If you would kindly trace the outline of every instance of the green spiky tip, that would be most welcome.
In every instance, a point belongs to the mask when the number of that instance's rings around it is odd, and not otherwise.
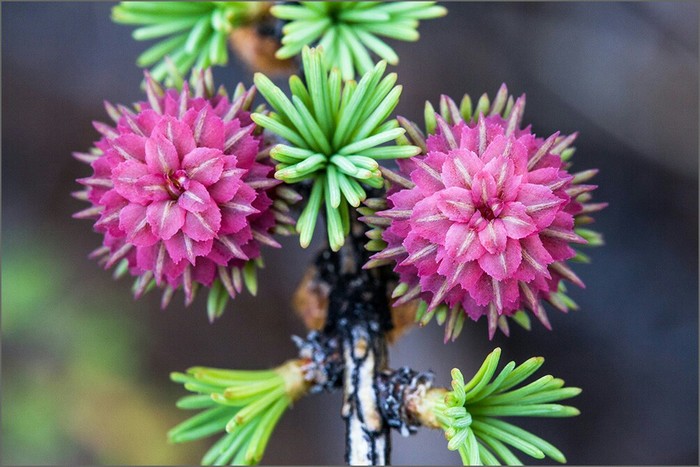
[[[304,46],[319,43],[327,52],[323,62],[328,69],[334,66],[339,68],[344,79],[351,79],[374,69],[374,62],[370,54],[372,52],[391,64],[398,64],[398,57],[395,51],[378,36],[407,41],[416,41],[419,37],[417,29],[420,20],[443,16],[448,12],[445,8],[430,1],[402,2],[349,2],[300,2],[296,5],[277,5],[271,8],[271,13],[278,18],[289,21],[283,28],[282,46],[275,55],[281,59],[289,58],[299,53]]]
[[[271,157],[279,162],[274,177],[290,184],[309,180],[312,184],[311,193],[297,223],[301,246],[306,247],[310,244],[319,213],[324,206],[329,243],[335,252],[342,246],[350,228],[349,206],[358,207],[367,196],[362,184],[377,188],[383,187],[384,183],[377,160],[413,157],[421,151],[419,147],[408,145],[381,145],[392,142],[404,134],[405,130],[398,127],[396,120],[386,120],[398,103],[402,87],[395,85],[397,78],[395,72],[383,77],[387,63],[380,62],[357,82],[350,80],[343,83],[339,69],[333,68],[329,73],[323,66],[323,50],[304,47],[302,57],[305,82],[297,76],[292,76],[289,81],[292,97],[289,98],[262,73],[255,74],[256,87],[275,111],[268,114],[255,113],[251,116],[256,123],[286,140],[286,144],[279,144],[271,150]]]
[[[169,442],[176,443],[192,441],[221,433],[226,433],[210,447],[202,459],[202,465],[255,465],[261,460],[270,437],[279,419],[294,400],[303,395],[306,387],[301,376],[298,364],[294,360],[273,370],[254,371],[244,370],[230,370],[200,367],[191,368],[185,373],[172,373],[170,378],[195,394],[183,397],[177,402],[177,408],[202,411],[172,428],[168,433]]]
[[[157,42],[145,51],[137,59],[137,64],[142,67],[151,67],[151,75],[158,81],[165,81],[168,86],[172,86],[170,69],[176,70],[180,75],[186,75],[191,68],[201,69],[214,65],[225,65],[228,60],[227,40],[231,30],[239,25],[247,23],[259,13],[262,2],[153,2],[127,1],[115,6],[112,11],[112,20],[117,23],[140,26],[132,32],[133,38],[139,41],[157,39]]]
[[[452,370],[452,390],[445,395],[444,400],[434,404],[433,411],[448,440],[448,450],[458,450],[464,465],[498,465],[502,462],[508,465],[523,465],[510,448],[514,448],[538,460],[547,457],[564,464],[567,460],[558,449],[543,439],[510,423],[503,421],[500,417],[522,416],[531,417],[567,417],[579,415],[579,411],[574,407],[553,403],[580,395],[581,389],[573,387],[564,387],[564,381],[547,375],[525,385],[519,385],[537,371],[544,361],[543,357],[533,357],[518,366],[510,361],[500,372],[496,372],[501,352],[499,347],[489,354],[476,374],[469,382],[465,383],[462,373],[457,369]]]
[[[209,321],[213,323],[214,321],[222,316],[230,299],[235,298],[237,294],[241,293],[244,285],[251,295],[256,296],[258,287],[257,274],[257,269],[263,267],[263,262],[261,257],[248,261],[241,268],[233,267],[229,269],[218,267],[218,277],[215,278],[209,290],[207,300],[207,314]]]

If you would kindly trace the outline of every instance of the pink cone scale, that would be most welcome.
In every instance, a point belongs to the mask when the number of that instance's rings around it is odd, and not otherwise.
[[[270,234],[277,221],[272,208],[274,189],[280,182],[271,177],[273,166],[258,157],[263,144],[248,111],[255,91],[240,87],[231,101],[222,89],[214,96],[210,73],[201,73],[194,81],[194,93],[185,82],[182,90],[170,89],[164,90],[146,74],[147,101],[136,104],[134,109],[106,104],[107,110],[116,123],[115,127],[95,122],[95,127],[102,135],[90,154],[76,154],[77,158],[90,164],[94,174],[78,181],[87,188],[78,195],[93,205],[74,217],[96,217],[94,229],[104,235],[103,246],[94,252],[107,268],[119,263],[136,277],[135,294],[139,296],[154,283],[166,289],[162,305],[166,306],[174,290],[183,287],[188,305],[199,286],[211,287],[215,280],[222,284],[232,297],[241,289],[240,271],[248,262],[260,258],[260,244],[279,246]]]
[[[546,327],[550,327],[541,302],[557,293],[561,279],[565,278],[583,287],[583,283],[565,263],[577,254],[571,244],[584,244],[588,241],[575,231],[576,218],[591,220],[586,214],[604,205],[583,205],[576,198],[581,194],[590,192],[595,186],[578,184],[579,180],[594,175],[584,172],[575,181],[560,153],[575,137],[562,137],[557,133],[544,140],[533,134],[529,128],[519,129],[526,97],[509,102],[508,112],[501,112],[505,99],[505,86],[501,90],[501,108],[486,115],[481,112],[473,118],[463,118],[452,101],[443,99],[440,106],[453,114],[449,122],[439,114],[434,114],[435,130],[425,139],[414,124],[402,122],[424,149],[423,155],[398,161],[399,169],[388,195],[387,209],[375,212],[371,219],[375,225],[382,225],[382,219],[389,221],[382,233],[386,247],[370,259],[375,264],[392,264],[401,281],[399,305],[416,297],[427,303],[427,315],[441,307],[462,312],[474,320],[487,316],[490,339],[498,326],[508,333],[504,318],[524,309],[530,309]]]

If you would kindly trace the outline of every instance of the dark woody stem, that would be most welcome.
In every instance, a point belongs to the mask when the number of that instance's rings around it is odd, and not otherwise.
[[[386,342],[383,336],[372,338],[364,326],[355,326],[350,329],[350,334],[343,342],[343,355],[345,363],[344,378],[344,398],[342,415],[346,423],[346,448],[345,461],[351,465],[385,465],[389,463],[390,449],[389,427],[385,422],[379,409],[381,402],[375,380],[377,366],[386,366]]]
[[[390,429],[395,428],[404,436],[415,433],[417,426],[438,427],[423,416],[431,410],[424,403],[425,396],[432,386],[432,373],[419,373],[408,368],[388,369],[387,334],[393,327],[388,292],[394,285],[395,278],[388,268],[361,269],[371,254],[364,247],[366,241],[364,225],[354,220],[350,234],[339,251],[334,253],[329,247],[320,252],[315,261],[312,278],[300,289],[317,297],[316,306],[322,306],[325,322],[320,330],[310,332],[305,339],[294,338],[299,348],[306,380],[311,392],[343,390],[342,416],[346,424],[346,462],[352,465],[385,465],[390,463]]]
[[[325,326],[322,332],[328,339],[337,339],[342,360],[342,383],[344,395],[342,415],[346,423],[346,448],[345,461],[352,465],[386,465],[390,460],[390,427],[381,411],[382,397],[378,376],[387,368],[387,347],[386,334],[392,327],[387,296],[386,279],[380,270],[363,270],[362,265],[366,262],[368,254],[364,248],[364,228],[355,222],[353,229],[344,246],[336,254],[329,249],[322,252],[316,261],[317,270],[321,279],[329,285],[328,310]]]

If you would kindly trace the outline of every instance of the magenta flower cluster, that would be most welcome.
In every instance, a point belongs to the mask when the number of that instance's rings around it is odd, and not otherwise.
[[[564,263],[576,254],[568,243],[585,243],[584,239],[574,232],[574,217],[582,208],[572,195],[572,177],[565,169],[561,157],[552,150],[558,133],[545,140],[532,134],[529,128],[517,129],[524,102],[522,97],[514,106],[512,119],[505,120],[501,115],[482,116],[475,122],[448,125],[438,114],[437,133],[427,138],[425,155],[399,161],[400,173],[412,182],[413,188],[397,190],[388,197],[390,208],[376,215],[393,219],[382,235],[388,246],[375,259],[395,258],[396,262],[394,270],[428,305],[429,312],[444,303],[450,307],[459,306],[474,320],[487,315],[492,336],[497,318],[527,307],[539,315],[541,310],[540,299],[555,291],[562,276],[584,285]]]
[[[260,257],[260,242],[277,245],[269,234],[275,223],[270,190],[280,182],[271,177],[273,166],[255,161],[263,140],[254,134],[255,125],[242,107],[245,95],[232,102],[222,93],[209,97],[192,95],[185,82],[182,92],[172,89],[163,91],[147,76],[148,101],[135,105],[137,111],[108,105],[108,111],[116,121],[116,129],[100,123],[94,125],[102,134],[92,154],[76,154],[78,158],[89,162],[94,171],[93,175],[78,181],[87,187],[85,197],[94,206],[76,216],[97,215],[95,230],[104,234],[104,246],[98,252],[105,255],[107,268],[125,258],[133,275],[154,279],[158,285],[167,285],[174,289],[183,286],[189,302],[192,297],[193,282],[210,287],[219,269],[241,268],[247,261]]]

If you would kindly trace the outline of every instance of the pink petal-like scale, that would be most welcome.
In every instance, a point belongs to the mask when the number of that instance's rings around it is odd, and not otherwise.
[[[248,260],[260,257],[260,241],[271,245],[270,234],[277,222],[272,210],[274,189],[280,182],[273,178],[274,166],[268,159],[256,160],[263,138],[254,135],[255,126],[248,112],[222,94],[207,98],[192,95],[186,82],[182,91],[167,89],[162,94],[151,82],[151,101],[138,103],[133,110],[120,106],[108,106],[108,111],[118,122],[115,129],[103,124],[97,125],[103,137],[95,143],[95,150],[81,158],[93,167],[93,175],[80,181],[87,187],[82,197],[92,203],[91,212],[97,216],[95,230],[104,234],[104,251],[109,265],[125,258],[133,275],[152,274],[158,285],[185,286],[190,301],[193,281],[209,287],[218,273],[216,267],[224,267],[231,273],[233,268],[242,268]]]
[[[529,127],[518,129],[524,100],[513,106],[511,122],[498,115],[481,117],[479,121],[448,126],[439,115],[437,133],[428,136],[426,154],[398,162],[400,176],[410,179],[414,187],[392,185],[388,195],[389,208],[377,214],[392,221],[381,235],[387,243],[386,252],[397,252],[385,257],[395,261],[394,269],[401,281],[409,286],[413,294],[433,307],[443,303],[451,307],[458,304],[473,320],[488,314],[491,308],[497,315],[511,315],[520,309],[528,308],[539,314],[539,301],[556,289],[563,275],[550,271],[550,265],[572,257],[575,253],[568,243],[583,241],[574,232],[573,216],[582,211],[581,205],[565,192],[572,186],[572,177],[563,169],[564,164],[559,156],[551,153],[550,143],[532,134]],[[384,253],[380,251],[372,259],[381,260]]]

